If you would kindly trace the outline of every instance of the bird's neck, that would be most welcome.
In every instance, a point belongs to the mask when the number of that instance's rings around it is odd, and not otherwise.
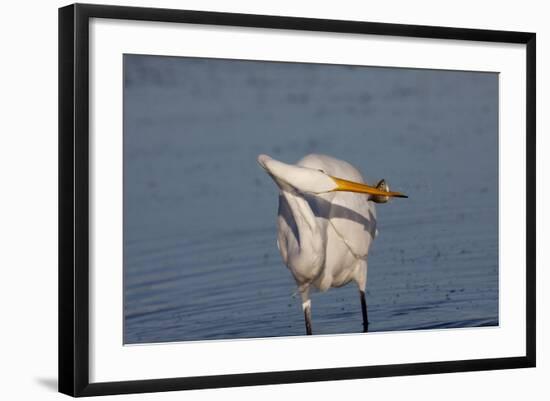
[[[281,191],[287,202],[297,228],[299,237],[300,249],[302,251],[308,250],[313,252],[318,255],[322,255],[322,236],[321,229],[308,201],[300,194],[292,191],[291,191]]]

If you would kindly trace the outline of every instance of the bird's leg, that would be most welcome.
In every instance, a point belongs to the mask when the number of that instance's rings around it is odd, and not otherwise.
[[[368,327],[369,323],[368,319],[367,304],[365,294],[367,279],[367,260],[361,260],[358,268],[360,269],[359,272],[357,282],[359,290],[361,305],[363,324],[363,332],[368,332]]]
[[[311,311],[311,301],[309,298],[309,288],[307,288],[303,290],[301,288],[300,292],[302,300],[302,307],[304,314],[306,330],[306,334],[308,335],[312,335]]]
[[[368,332],[368,327],[369,323],[368,320],[367,305],[365,296],[365,292],[362,290],[360,290],[361,307],[362,311],[363,325],[363,332]]]
[[[305,321],[306,329],[306,334],[308,335],[312,335],[311,313],[311,301],[309,300],[304,304],[302,305],[304,312]]]

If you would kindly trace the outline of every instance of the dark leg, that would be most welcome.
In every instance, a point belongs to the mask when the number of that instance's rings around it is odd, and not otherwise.
[[[300,292],[302,303],[302,307],[304,314],[306,329],[306,335],[312,335],[311,311],[311,301],[309,297],[309,286],[304,286],[300,288]]]
[[[306,329],[306,334],[308,335],[312,335],[311,313],[311,306],[309,302],[304,308],[304,313]]]
[[[363,328],[364,328],[363,332],[368,332],[368,328],[369,322],[368,323],[367,305],[364,291],[360,290],[361,307],[362,311],[363,324]]]

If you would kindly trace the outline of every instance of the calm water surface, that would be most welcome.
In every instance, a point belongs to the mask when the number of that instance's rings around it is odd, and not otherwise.
[[[384,177],[391,187],[409,194],[409,198],[377,206],[379,235],[370,251],[367,296],[371,331],[488,326],[498,325],[498,74],[253,62],[126,55],[124,61],[124,342],[131,343],[301,335],[305,332],[300,300],[293,279],[281,260],[276,245],[277,188],[256,162],[256,155],[266,153],[285,162],[295,162],[307,153],[323,153],[349,161],[361,170],[369,183]],[[358,292],[353,282],[345,287],[312,294],[313,328],[316,334],[361,332],[362,324]]]

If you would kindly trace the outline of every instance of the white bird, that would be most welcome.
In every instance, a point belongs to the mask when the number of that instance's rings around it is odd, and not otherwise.
[[[301,159],[296,165],[287,164],[276,160],[266,155],[258,155],[258,162],[271,177],[279,188],[278,231],[277,245],[283,260],[295,279],[301,296],[307,335],[312,334],[310,289],[315,288],[321,291],[325,291],[332,287],[340,287],[352,281],[357,284],[360,295],[364,332],[368,330],[367,304],[365,297],[367,278],[367,257],[371,244],[377,234],[375,203],[385,203],[392,197],[407,197],[401,193],[391,191],[383,179],[375,186],[366,185],[359,171],[347,162],[324,155],[310,154]]]

